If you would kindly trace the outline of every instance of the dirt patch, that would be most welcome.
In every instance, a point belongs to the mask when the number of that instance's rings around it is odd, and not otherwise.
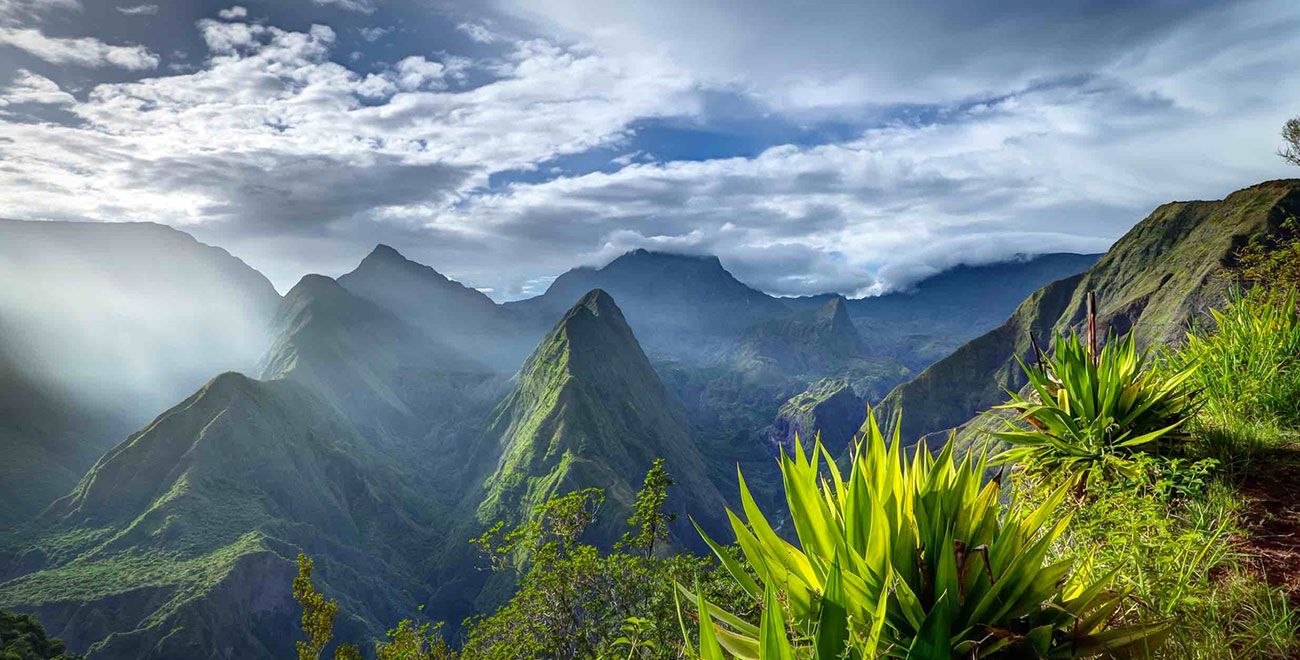
[[[1300,447],[1288,447],[1271,451],[1253,462],[1241,486],[1241,491],[1250,503],[1246,513],[1247,531],[1241,550],[1257,559],[1266,579],[1270,585],[1282,587],[1288,592],[1293,603],[1300,605]]]

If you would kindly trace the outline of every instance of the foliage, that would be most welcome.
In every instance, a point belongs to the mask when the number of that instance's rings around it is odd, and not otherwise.
[[[668,525],[678,517],[675,513],[666,513],[663,508],[668,488],[674,483],[663,466],[663,459],[656,459],[645,477],[642,489],[637,493],[632,515],[627,522],[636,532],[625,533],[621,542],[614,547],[625,547],[638,548],[644,551],[647,556],[653,556],[656,542],[666,541],[668,537]]]
[[[1300,117],[1288,120],[1284,125],[1282,131],[1282,135],[1284,143],[1284,147],[1279,150],[1279,155],[1289,163],[1300,166]]]
[[[1235,256],[1237,263],[1235,275],[1244,283],[1284,292],[1300,288],[1300,218],[1289,216],[1276,230],[1266,235],[1257,237],[1238,251]]]
[[[799,546],[783,540],[756,506],[741,474],[740,487],[746,522],[728,512],[749,573],[710,538],[705,537],[739,586],[765,607],[758,627],[696,595],[703,658],[721,660],[724,651],[738,658],[871,658],[880,655],[904,658],[986,657],[1000,652],[1009,657],[1079,657],[1124,652],[1158,644],[1169,625],[1163,622],[1125,628],[1108,627],[1110,615],[1124,603],[1123,594],[1106,589],[1107,577],[1086,582],[1071,576],[1072,560],[1044,563],[1050,547],[1069,525],[1069,515],[1045,526],[1068,491],[1059,487],[1035,508],[1002,504],[999,481],[981,482],[988,463],[969,456],[957,463],[950,445],[934,458],[922,444],[913,460],[904,459],[898,434],[887,444],[871,413],[846,481],[826,450],[818,444],[809,457],[798,444],[794,456],[781,455],[786,495]]]
[[[435,625],[426,622],[417,627],[410,619],[403,619],[396,628],[388,631],[388,641],[379,643],[376,648],[376,660],[454,660],[457,656],[454,650],[446,643],[441,634],[442,622]]]
[[[1233,486],[1208,461],[1186,462],[1143,454],[1135,463],[1140,473],[1136,480],[1089,479],[1087,496],[1067,499],[1048,524],[1068,515],[1073,520],[1052,549],[1054,556],[1074,560],[1089,576],[1110,575],[1132,596],[1114,615],[1116,622],[1133,625],[1164,620],[1175,622],[1166,643],[1149,657],[1175,659],[1284,658],[1299,650],[1296,632],[1300,619],[1290,608],[1285,592],[1269,588],[1236,546],[1244,531],[1242,518],[1243,502]],[[1073,483],[1075,477],[1041,470],[1024,470],[1013,473],[1012,488],[1023,500],[1040,501],[1062,484]]]
[[[538,506],[530,520],[502,535],[500,524],[474,542],[497,570],[509,570],[520,557],[531,562],[511,600],[491,615],[469,619],[462,657],[478,659],[569,658],[676,658],[680,641],[673,583],[703,576],[709,596],[730,603],[739,596],[726,579],[713,579],[708,561],[682,554],[660,559],[653,552],[654,544],[667,538],[662,503],[672,481],[657,460],[645,479],[629,522],[638,526],[623,545],[642,551],[635,554],[620,552],[605,553],[579,540],[604,495],[594,488],[556,497]]]
[[[293,581],[293,596],[303,609],[301,621],[303,633],[307,636],[307,640],[296,642],[299,660],[318,660],[333,637],[333,622],[338,612],[338,606],[335,601],[326,599],[323,594],[317,591],[311,579],[314,562],[301,553],[298,555],[299,575]],[[342,644],[335,648],[334,660],[362,660],[358,647],[346,644]]]
[[[1233,292],[1223,310],[1212,310],[1212,328],[1197,328],[1189,332],[1184,346],[1170,356],[1171,370],[1182,369],[1189,365],[1199,365],[1189,382],[1200,394],[1208,420],[1221,423],[1229,419],[1241,417],[1241,411],[1250,411],[1250,417],[1275,419],[1286,425],[1300,425],[1300,312],[1297,308],[1297,293],[1294,289],[1283,295],[1271,295],[1265,291],[1256,289],[1245,293]]]
[[[1194,364],[1172,374],[1146,368],[1149,352],[1138,351],[1133,333],[1117,341],[1108,341],[1095,358],[1076,333],[1065,336],[1057,335],[1054,354],[1031,367],[1019,361],[1029,381],[1029,397],[1008,391],[1012,400],[993,409],[1016,412],[1016,420],[1005,420],[1008,430],[991,435],[1014,446],[997,459],[1003,463],[1032,459],[1032,465],[1049,470],[1086,471],[1100,464],[1131,477],[1137,476],[1130,459],[1133,452],[1149,449],[1158,439],[1167,441],[1186,437],[1180,430],[1191,410],[1191,395],[1184,383],[1194,375]],[[1027,422],[1031,428],[1022,428],[1016,422]]]
[[[0,660],[76,660],[81,657],[67,652],[64,644],[61,640],[48,638],[44,629],[34,616],[0,610]]]

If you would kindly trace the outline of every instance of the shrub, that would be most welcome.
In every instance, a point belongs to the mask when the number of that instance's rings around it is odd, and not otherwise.
[[[1198,368],[1189,382],[1199,393],[1207,415],[1214,423],[1241,417],[1243,412],[1257,419],[1267,419],[1289,426],[1300,424],[1300,314],[1297,310],[1297,292],[1293,289],[1283,294],[1256,289],[1251,291],[1230,293],[1227,305],[1221,310],[1211,310],[1212,320],[1210,327],[1196,328],[1189,332],[1184,346],[1170,355],[1169,366],[1171,371],[1185,370],[1194,365]]]
[[[1132,333],[1119,341],[1110,341],[1094,358],[1075,332],[1066,337],[1057,335],[1054,354],[1031,367],[1019,361],[1029,381],[1029,396],[1008,392],[1012,400],[994,408],[1016,412],[1016,420],[1003,420],[1009,430],[991,434],[1013,446],[998,458],[999,462],[1027,460],[1040,469],[1079,472],[1101,465],[1136,479],[1137,474],[1127,456],[1149,448],[1157,441],[1183,437],[1180,428],[1191,413],[1191,397],[1185,383],[1195,372],[1195,363],[1172,373],[1147,369],[1149,352],[1138,350]],[[1022,428],[1016,422],[1027,422],[1030,428]]]
[[[904,460],[897,433],[888,445],[870,413],[847,481],[819,442],[808,458],[797,441],[794,456],[780,455],[785,491],[798,546],[783,540],[757,507],[741,475],[739,484],[746,521],[728,512],[746,566],[705,534],[704,538],[742,589],[765,606],[758,627],[684,590],[698,605],[701,657],[722,660],[724,651],[738,658],[871,658],[880,655],[910,658],[987,657],[1069,658],[1121,652],[1157,644],[1169,628],[1167,622],[1111,630],[1107,622],[1123,601],[1123,594],[1106,589],[1106,577],[1086,584],[1071,577],[1071,560],[1046,563],[1050,547],[1070,523],[1067,515],[1046,526],[1067,491],[1060,487],[1034,509],[1001,502],[999,481],[982,482],[988,462],[968,457],[957,464],[950,445],[935,458],[921,445],[914,460]]]

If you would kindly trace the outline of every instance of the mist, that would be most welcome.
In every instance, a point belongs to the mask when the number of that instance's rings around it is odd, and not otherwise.
[[[74,405],[114,411],[140,422],[184,399],[216,374],[232,370],[255,376],[257,363],[266,346],[269,324],[279,299],[268,280],[223,250],[199,243],[185,233],[153,224],[112,225],[75,223],[1,221],[0,230],[0,319],[5,359],[28,380],[69,398]]]

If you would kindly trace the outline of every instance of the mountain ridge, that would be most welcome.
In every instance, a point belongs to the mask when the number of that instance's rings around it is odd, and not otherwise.
[[[895,388],[880,405],[885,420],[904,410],[902,433],[907,442],[964,424],[976,414],[1003,400],[1006,389],[1018,390],[1025,379],[1014,358],[1027,358],[1031,350],[1029,332],[1042,347],[1050,346],[1053,333],[1078,329],[1085,319],[1085,293],[1096,292],[1099,332],[1135,332],[1141,345],[1169,342],[1179,337],[1188,322],[1201,317],[1215,303],[1220,302],[1230,282],[1224,275],[1237,250],[1253,238],[1277,228],[1286,217],[1300,213],[1300,178],[1265,182],[1237,191],[1218,201],[1174,202],[1161,205],[1118,240],[1106,254],[1084,273],[1050,283],[1027,298],[1002,325],[960,347],[957,351],[922,371],[916,378]]]

